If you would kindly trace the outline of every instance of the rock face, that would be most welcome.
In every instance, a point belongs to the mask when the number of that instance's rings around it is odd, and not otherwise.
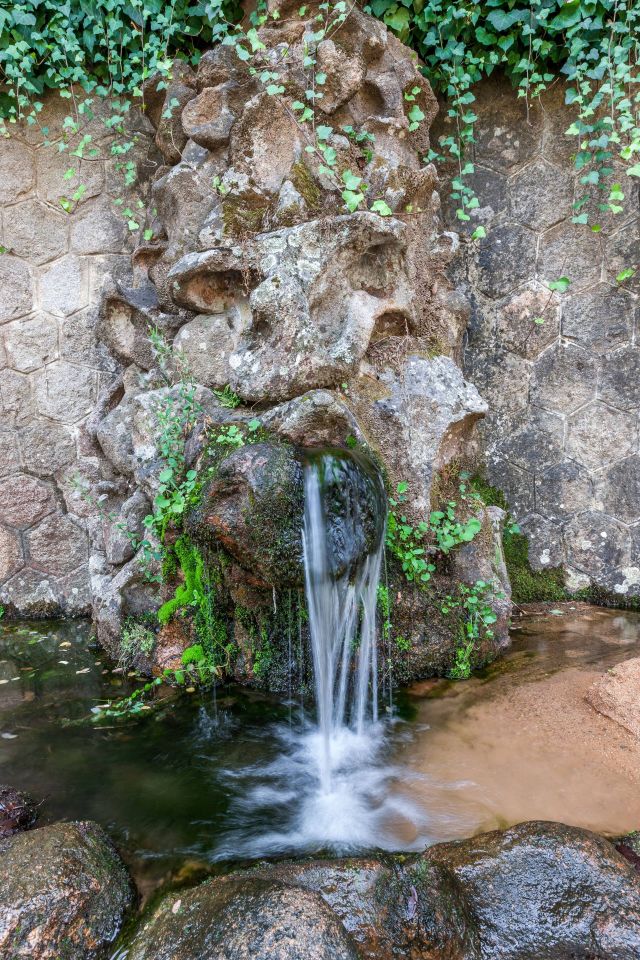
[[[619,663],[609,670],[603,677],[596,681],[587,693],[586,699],[598,712],[608,717],[640,738],[640,657]]]
[[[535,822],[453,843],[439,844],[417,857],[331,861],[310,861],[264,867],[212,880],[192,890],[167,896],[136,935],[129,955],[132,960],[189,960],[208,955],[234,960],[246,957],[278,957],[294,960],[305,957],[386,960],[399,956],[455,960],[565,960],[569,957],[633,960],[640,949],[640,878],[609,842],[588,832],[559,824]],[[307,924],[308,947],[298,924]]]
[[[96,823],[84,822],[44,827],[0,841],[0,954],[12,960],[89,960],[100,955],[117,934],[126,911],[133,899],[130,883],[125,870],[104,832]]]
[[[563,134],[574,119],[572,107],[564,106],[565,90],[559,85],[544,93],[531,110],[513,94],[508,82],[492,78],[475,87],[476,137],[472,185],[480,201],[468,227],[484,224],[487,236],[478,243],[463,246],[454,272],[471,299],[472,314],[465,351],[465,371],[491,407],[481,431],[486,441],[487,471],[491,483],[503,491],[512,513],[530,540],[530,561],[534,568],[565,567],[571,587],[584,588],[595,583],[621,602],[640,593],[640,539],[632,533],[640,519],[637,418],[640,407],[640,349],[637,341],[638,273],[621,285],[615,279],[623,267],[635,266],[639,225],[637,184],[627,184],[624,208],[617,214],[589,208],[589,225],[572,224],[571,200],[581,174],[575,169],[570,140]],[[444,216],[451,229],[460,230],[453,203],[447,203]],[[571,281],[565,292],[554,292],[548,285],[562,275]],[[590,230],[598,222],[602,233]]]
[[[60,523],[54,511],[54,492],[34,478],[27,504],[7,503],[8,522],[21,513],[0,544],[12,597],[24,596],[32,583],[22,572],[22,544],[27,542],[31,565],[45,564],[63,579],[81,567],[88,572],[98,638],[116,656],[126,622],[156,611],[180,590],[196,599],[181,570],[142,561],[162,551],[145,524],[169,460],[175,474],[193,469],[196,475],[182,530],[207,552],[225,551],[216,582],[219,638],[224,647],[248,648],[238,611],[260,611],[262,636],[267,607],[279,608],[277,593],[302,588],[302,466],[322,447],[342,450],[333,479],[324,478],[334,575],[356,568],[365,552],[379,543],[386,509],[379,482],[355,455],[364,454],[393,490],[400,481],[409,484],[406,513],[415,525],[428,518],[440,474],[474,465],[478,452],[474,429],[488,407],[458,367],[469,307],[446,276],[456,239],[440,230],[436,169],[424,162],[437,101],[412,56],[384,26],[354,6],[327,39],[314,40],[316,8],[273,3],[274,15],[257,31],[251,63],[224,44],[205,54],[196,70],[177,60],[166,83],[154,77],[146,85],[147,113],[161,158],[150,188],[156,217],[153,238],[133,251],[130,270],[115,269],[105,278],[94,331],[111,365],[99,381],[52,354],[57,338],[45,327],[19,326],[10,346],[21,363],[12,374],[13,416],[30,421],[20,391],[25,368],[45,363],[34,394],[44,413],[65,427],[83,422],[82,448],[90,451],[79,492],[66,435],[58,442],[67,501],[83,520]],[[156,649],[174,665],[198,628],[185,616],[165,624]],[[314,102],[316,126],[296,118],[297,104],[306,100],[309,42],[325,76]],[[478,539],[476,561],[459,566],[499,583],[486,550],[496,551],[492,536]],[[416,657],[421,670],[447,671],[455,644],[443,623],[442,655]],[[69,262],[66,286],[55,272],[46,288],[62,309],[79,270]],[[505,590],[495,642],[479,653],[479,662],[493,656],[505,642],[509,596]],[[412,634],[415,648],[429,644],[429,609],[423,605],[423,627]],[[55,584],[40,593],[38,611],[55,611]],[[16,311],[23,310],[23,275],[14,277]],[[260,78],[277,70],[279,94]],[[169,525],[161,533],[169,543],[179,533]],[[225,458],[210,452],[226,441]]]

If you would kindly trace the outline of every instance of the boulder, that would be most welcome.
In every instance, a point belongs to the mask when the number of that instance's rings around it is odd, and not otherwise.
[[[269,441],[245,446],[232,452],[218,465],[214,478],[204,487],[200,503],[188,519],[188,527],[196,541],[211,545],[221,544],[242,566],[255,586],[283,588],[304,586],[302,538],[303,516],[304,464],[314,459],[310,454],[290,446]],[[330,561],[334,577],[353,570],[380,541],[385,515],[384,491],[378,474],[364,459],[348,451],[337,451],[329,460],[317,459],[318,469],[322,470],[322,499],[328,520]]]
[[[165,898],[137,934],[128,954],[129,960],[225,960],[358,960],[359,955],[340,921],[318,893],[260,879],[243,881],[234,879],[227,883],[205,884],[192,890]]]
[[[117,935],[127,909],[132,905],[133,893],[126,870],[102,828],[89,821],[77,823],[59,823],[0,840],[0,954],[8,960],[88,960],[100,956]]]
[[[586,694],[586,700],[595,710],[619,724],[632,733],[635,737],[640,738],[640,658],[633,658],[616,665],[593,684]]]
[[[188,892],[168,894],[134,937],[128,960],[215,960],[336,958],[384,960],[400,957],[430,960],[636,960],[640,952],[640,877],[610,843],[590,832],[556,823],[533,822],[462,841],[437,845],[416,856],[336,860],[313,860],[264,866],[212,879]]]
[[[0,785],[0,840],[22,831],[30,829],[37,820],[37,809],[33,800],[26,794],[11,787]]]

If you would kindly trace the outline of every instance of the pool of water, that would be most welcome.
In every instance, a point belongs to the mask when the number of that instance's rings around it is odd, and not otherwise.
[[[98,725],[90,721],[92,708],[130,689],[130,683],[89,642],[89,625],[76,622],[0,624],[0,781],[26,790],[42,802],[41,823],[67,818],[95,819],[109,831],[144,892],[243,860],[321,850],[342,853],[372,848],[409,849],[534,817],[558,819],[612,833],[640,826],[640,748],[630,735],[583,703],[584,688],[615,662],[640,654],[640,617],[593,609],[584,613],[565,610],[561,616],[551,615],[528,622],[515,633],[511,653],[484,674],[466,683],[428,682],[396,696],[396,714],[359,736],[346,732],[338,745],[331,797],[318,792],[318,737],[299,707],[239,688],[173,697],[141,720]]]

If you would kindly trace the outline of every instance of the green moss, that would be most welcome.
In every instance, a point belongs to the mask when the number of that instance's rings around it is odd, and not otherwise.
[[[258,233],[262,229],[265,216],[268,209],[268,202],[260,196],[250,197],[244,194],[240,196],[226,197],[222,204],[222,214],[225,233],[238,236]]]
[[[193,604],[203,592],[204,560],[199,550],[185,534],[178,538],[174,546],[174,553],[182,570],[184,580],[176,589],[174,596],[163,604],[158,611],[158,619],[161,624],[166,624],[178,610]]]
[[[558,602],[574,598],[565,588],[563,572],[559,567],[538,571],[531,568],[528,555],[529,545],[526,536],[520,533],[513,533],[506,531],[503,538],[505,560],[512,588],[512,597],[515,603],[520,604],[536,602]]]
[[[316,209],[320,206],[322,195],[320,187],[315,180],[311,172],[303,161],[299,161],[291,167],[289,178],[291,182],[299,194],[302,196],[310,210]]]

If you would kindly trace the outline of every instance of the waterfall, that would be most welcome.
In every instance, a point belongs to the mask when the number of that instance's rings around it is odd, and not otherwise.
[[[328,792],[331,788],[333,762],[332,747],[337,736],[347,725],[358,734],[362,734],[368,722],[377,722],[378,716],[376,621],[376,602],[384,539],[381,532],[373,549],[356,563],[347,564],[342,572],[335,574],[331,553],[331,525],[325,509],[324,488],[329,481],[348,482],[348,475],[335,476],[340,464],[333,454],[327,453],[305,466],[304,479],[305,506],[304,513],[303,544],[306,595],[309,617],[318,726],[321,739],[320,777],[322,789]],[[357,490],[343,499],[347,506],[357,515]],[[342,528],[357,530],[358,516],[342,518]]]

